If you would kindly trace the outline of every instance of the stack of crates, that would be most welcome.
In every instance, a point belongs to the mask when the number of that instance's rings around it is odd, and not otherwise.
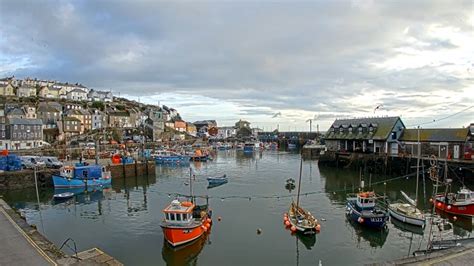
[[[0,156],[0,170],[2,171],[6,171],[7,167],[7,156]]]
[[[14,154],[10,154],[5,156],[0,156],[0,170],[5,171],[17,171],[22,169],[22,163],[20,157]]]
[[[6,156],[7,158],[7,167],[6,171],[18,171],[22,169],[22,163],[21,158],[14,154],[10,154]]]

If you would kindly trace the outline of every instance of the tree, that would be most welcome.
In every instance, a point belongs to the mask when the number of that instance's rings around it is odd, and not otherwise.
[[[114,128],[112,134],[112,139],[118,142],[121,142],[123,137],[122,132],[116,128]]]
[[[104,103],[99,101],[96,101],[92,102],[92,106],[91,104],[92,108],[100,109],[98,110],[104,111],[105,107]]]

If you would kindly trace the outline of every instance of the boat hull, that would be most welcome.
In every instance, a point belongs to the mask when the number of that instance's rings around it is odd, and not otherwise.
[[[450,214],[464,216],[469,217],[473,217],[474,215],[474,204],[459,205],[453,204],[447,204],[444,200],[444,196],[439,196],[434,199],[435,208]]]
[[[355,222],[359,223],[359,224],[367,227],[380,229],[386,226],[386,222],[388,221],[389,217],[388,213],[383,211],[369,212],[366,211],[362,212],[358,211],[349,200],[346,206],[346,214],[348,218]]]
[[[206,231],[203,225],[200,224],[194,227],[168,227],[162,226],[164,237],[169,244],[175,247],[191,242],[197,239],[203,235]]]
[[[71,188],[86,187],[107,186],[111,184],[111,178],[87,179],[77,179],[73,178],[71,179],[61,176],[57,175],[53,175],[52,177],[53,179],[53,183],[55,188]]]
[[[190,157],[186,156],[158,156],[156,157],[155,158],[155,162],[158,164],[177,164],[188,165],[190,160]]]
[[[390,216],[402,222],[407,224],[424,228],[425,224],[425,219],[420,219],[413,217],[408,216],[401,213],[395,210],[397,209],[392,206],[388,206],[390,207],[388,208]]]

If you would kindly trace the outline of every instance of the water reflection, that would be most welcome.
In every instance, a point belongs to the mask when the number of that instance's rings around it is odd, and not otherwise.
[[[375,248],[381,248],[386,242],[389,231],[387,227],[385,227],[379,230],[373,230],[360,225],[360,224],[356,223],[349,219],[346,219],[346,225],[353,229],[352,231],[353,235],[353,239],[355,239],[357,248],[362,248],[362,239],[369,243],[370,247]]]
[[[305,246],[307,250],[311,250],[314,246],[316,243],[316,235],[312,234],[313,235],[305,235],[297,233],[293,233],[292,235],[293,235]]]
[[[165,240],[163,240],[162,255],[163,260],[165,261],[167,265],[196,265],[197,263],[198,256],[206,244],[210,244],[210,241],[208,241],[209,234],[204,234],[203,236],[192,242],[183,246],[173,247]]]
[[[441,217],[449,220],[453,225],[453,233],[458,236],[465,237],[469,237],[471,234],[473,227],[473,219],[470,217],[458,216],[444,212],[444,211],[437,209],[436,208],[436,213]]]
[[[411,233],[419,235],[423,235],[424,233],[424,228],[420,227],[421,226],[416,226],[402,222],[398,220],[391,217],[390,219],[392,224],[398,229],[402,231]]]

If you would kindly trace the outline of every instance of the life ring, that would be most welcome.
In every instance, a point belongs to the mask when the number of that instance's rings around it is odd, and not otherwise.
[[[193,203],[188,201],[185,201],[180,204],[184,207],[190,207],[194,204]]]
[[[38,177],[39,181],[42,183],[46,182],[45,181],[45,177],[44,174],[40,173]]]

